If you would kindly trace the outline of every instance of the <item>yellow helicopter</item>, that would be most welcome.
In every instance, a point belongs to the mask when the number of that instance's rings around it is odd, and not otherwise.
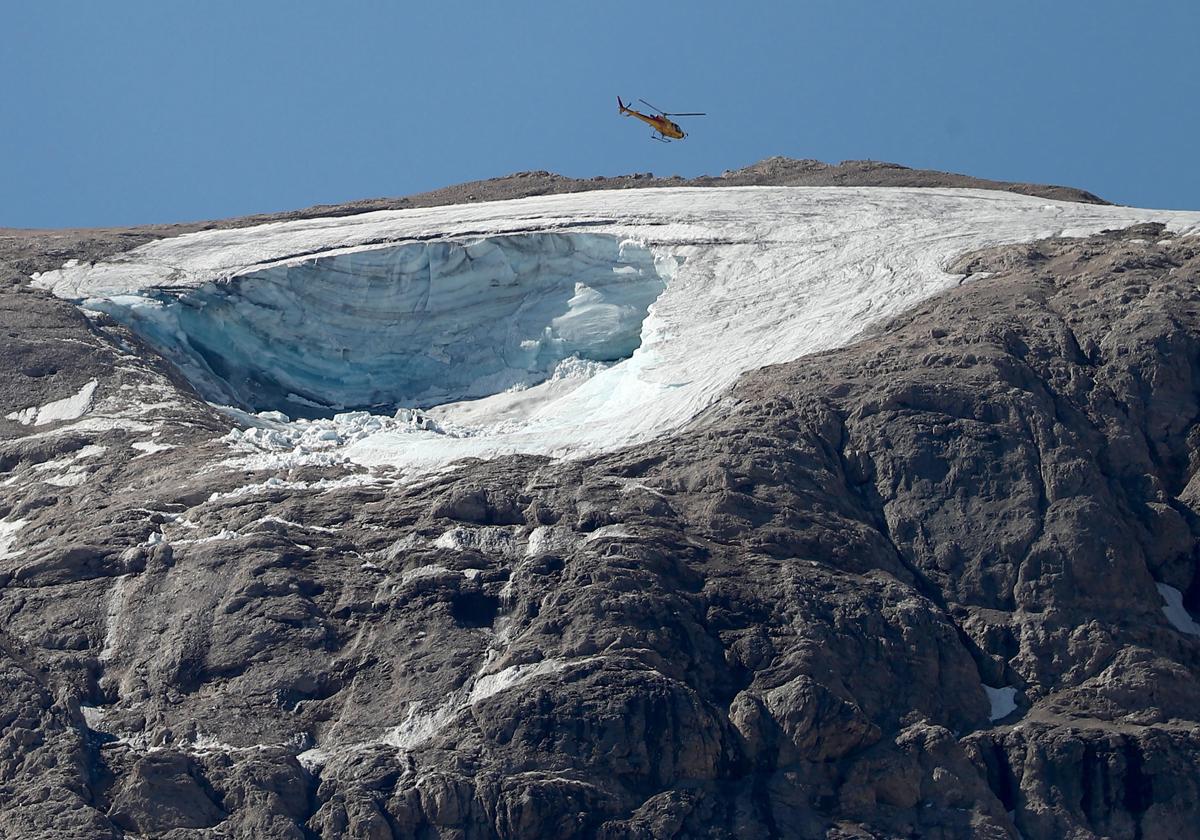
[[[707,114],[700,112],[674,113],[665,112],[642,99],[638,100],[657,114],[647,115],[629,107],[618,97],[619,113],[624,115],[633,116],[651,126],[658,135],[657,137],[652,134],[651,139],[668,142],[672,139],[681,140],[687,136],[680,126],[668,118],[672,116],[703,116]]]

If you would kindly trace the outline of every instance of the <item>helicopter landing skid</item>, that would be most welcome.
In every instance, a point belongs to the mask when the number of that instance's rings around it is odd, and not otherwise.
[[[660,142],[667,143],[672,142],[667,138],[661,136],[657,136],[653,134],[650,137],[650,139]]]

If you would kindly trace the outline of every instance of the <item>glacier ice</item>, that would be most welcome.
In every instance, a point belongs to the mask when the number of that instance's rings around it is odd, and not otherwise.
[[[1146,221],[1161,221],[1178,234],[1200,233],[1200,213],[1065,203],[1009,193],[960,189],[742,187],[615,190],[301,220],[200,232],[152,242],[110,260],[69,266],[35,277],[35,284],[81,304],[110,312],[173,351],[211,398],[294,416],[242,414],[228,439],[246,469],[266,469],[344,459],[368,466],[389,464],[416,471],[442,470],[459,458],[525,453],[570,457],[611,450],[674,430],[705,410],[737,410],[720,399],[742,373],[849,343],[878,322],[962,281],[945,266],[968,250],[1053,236],[1084,235]],[[452,277],[430,326],[398,351],[388,343],[429,257]],[[229,320],[180,330],[183,298]],[[316,315],[317,331],[298,345],[296,301],[280,302],[291,290]],[[397,415],[378,419],[336,405],[366,407],[377,401],[408,406]],[[505,286],[510,270],[532,297]],[[193,305],[183,319],[203,314]]]
[[[417,242],[325,256],[260,269],[179,292],[160,289],[91,300],[86,304],[133,328],[177,364],[207,399],[262,412],[279,411],[291,416],[328,416],[340,408],[428,407],[527,387],[552,377],[563,360],[610,362],[629,357],[638,346],[647,309],[666,287],[654,257],[643,245],[602,234],[541,232],[460,240]]]

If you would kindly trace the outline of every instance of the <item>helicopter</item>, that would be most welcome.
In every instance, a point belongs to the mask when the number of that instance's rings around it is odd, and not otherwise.
[[[618,96],[619,114],[633,116],[650,125],[658,135],[657,137],[652,134],[651,139],[668,142],[672,139],[681,140],[687,136],[680,126],[668,118],[672,116],[703,116],[707,114],[701,112],[673,113],[666,112],[659,109],[642,99],[640,101],[654,111],[657,115],[647,115],[629,107]]]

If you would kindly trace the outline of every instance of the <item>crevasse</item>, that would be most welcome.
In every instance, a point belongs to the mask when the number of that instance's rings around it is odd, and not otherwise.
[[[639,345],[648,308],[666,287],[650,251],[635,242],[601,234],[541,232],[465,240],[418,242],[333,254],[245,273],[223,282],[209,282],[180,294],[161,289],[88,302],[141,334],[176,364],[206,399],[256,411],[279,410],[291,416],[317,416],[346,408],[426,407],[476,398],[540,383],[568,357],[607,363],[629,357]]]

